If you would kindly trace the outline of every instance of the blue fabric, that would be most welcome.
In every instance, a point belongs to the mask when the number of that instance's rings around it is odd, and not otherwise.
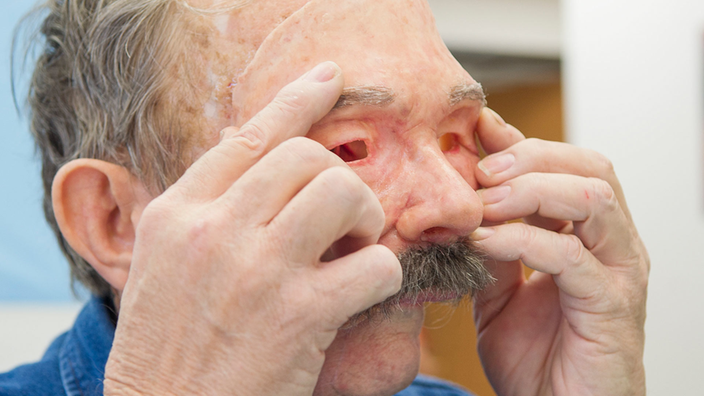
[[[79,315],[72,329],[57,338],[52,344],[39,362],[18,367],[7,373],[0,374],[0,396],[33,396],[46,395],[57,396],[61,395],[76,396],[102,395],[103,391],[102,383],[104,376],[104,370],[114,338],[115,326],[112,306],[109,301],[93,298],[88,302]],[[468,393],[448,383],[424,376],[418,376],[409,388],[397,394],[397,396],[468,396]]]
[[[456,385],[430,377],[422,375],[419,375],[410,386],[396,395],[397,396],[473,396],[465,390],[458,388]]]
[[[109,302],[94,298],[87,303],[78,316],[73,328],[56,339],[39,362],[18,367],[8,373],[0,374],[0,396],[72,395],[103,395],[102,382],[104,371],[114,336],[115,326]]]

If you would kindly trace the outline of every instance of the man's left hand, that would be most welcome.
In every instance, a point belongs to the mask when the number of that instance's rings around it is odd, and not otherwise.
[[[499,281],[475,297],[474,306],[475,320],[479,336],[478,349],[488,378],[499,395],[645,395],[645,377],[643,363],[645,308],[649,258],[628,211],[623,193],[610,162],[598,153],[566,144],[525,138],[517,129],[507,124],[491,110],[484,109],[477,128],[478,138],[489,156],[482,160],[476,170],[477,180],[485,189],[478,191],[485,205],[484,224],[473,236],[491,259],[486,264]],[[524,275],[521,262],[535,271],[527,280]],[[504,223],[516,219],[524,219],[521,223]]]

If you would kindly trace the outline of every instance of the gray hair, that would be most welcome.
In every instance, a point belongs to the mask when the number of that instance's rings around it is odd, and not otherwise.
[[[71,268],[72,287],[77,280],[97,296],[111,295],[110,285],[79,255],[74,251],[61,234],[52,209],[51,187],[53,180],[60,167],[72,160],[80,158],[95,158],[125,166],[155,192],[161,192],[178,179],[192,161],[192,144],[188,117],[194,118],[193,105],[182,106],[188,99],[172,92],[178,89],[168,76],[183,76],[183,39],[185,30],[179,22],[186,8],[177,0],[48,0],[30,15],[46,15],[32,43],[38,54],[31,80],[27,99],[30,111],[30,128],[41,158],[44,193],[43,208],[47,219]]]

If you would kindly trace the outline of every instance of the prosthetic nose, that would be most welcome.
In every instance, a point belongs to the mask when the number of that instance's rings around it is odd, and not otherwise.
[[[406,194],[407,205],[396,224],[398,234],[404,239],[411,242],[447,243],[472,233],[481,223],[483,215],[483,206],[476,192],[457,170],[448,162],[444,154],[437,145],[425,145],[418,148],[418,154],[404,163],[402,175],[403,179],[399,179],[399,190]]]

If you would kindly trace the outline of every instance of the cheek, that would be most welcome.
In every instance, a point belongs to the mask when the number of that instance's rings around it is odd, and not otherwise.
[[[404,165],[407,161],[407,153],[400,147],[389,150],[375,150],[374,155],[363,162],[358,164],[353,163],[348,164],[373,191],[382,202],[391,195],[398,192],[403,191],[403,184],[408,178],[408,167]]]
[[[478,181],[476,180],[474,171],[477,165],[480,160],[479,156],[473,153],[464,147],[460,147],[457,151],[446,153],[446,157],[448,161],[458,172],[469,185],[475,190],[480,188]]]
[[[408,184],[414,180],[413,170],[407,166],[408,160],[408,153],[401,145],[388,145],[383,148],[379,146],[371,148],[369,157],[358,164],[350,163],[349,165],[372,190],[382,204],[387,220],[394,218],[400,213],[407,203],[408,192],[413,188]]]

